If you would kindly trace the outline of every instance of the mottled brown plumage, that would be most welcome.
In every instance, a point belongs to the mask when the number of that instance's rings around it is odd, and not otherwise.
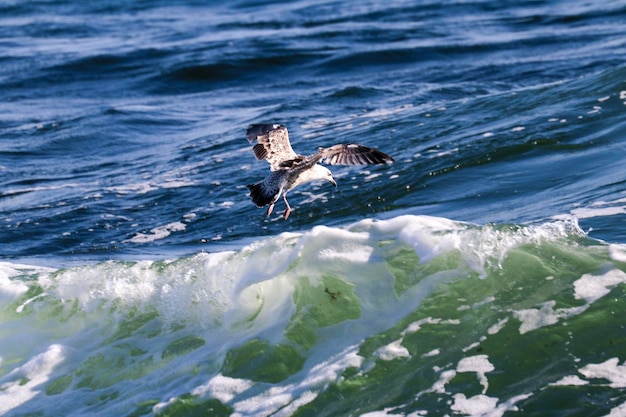
[[[291,210],[286,198],[287,192],[299,185],[307,182],[324,179],[337,186],[329,169],[317,164],[321,162],[331,165],[361,165],[382,164],[394,162],[393,158],[379,150],[356,144],[340,144],[325,148],[319,148],[317,153],[306,156],[296,154],[290,144],[288,132],[285,126],[277,124],[253,124],[248,127],[246,134],[249,142],[254,143],[253,152],[258,160],[267,160],[270,165],[271,173],[262,181],[255,184],[248,185],[253,202],[260,207],[268,205],[267,216],[271,214],[275,203],[282,194],[286,207],[284,218],[287,219]]]

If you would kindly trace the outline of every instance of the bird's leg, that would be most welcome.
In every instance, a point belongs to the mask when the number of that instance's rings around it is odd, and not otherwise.
[[[272,212],[274,207],[274,203],[271,203],[268,208],[267,212],[267,216],[270,216]]]
[[[285,203],[286,207],[286,209],[284,213],[284,220],[287,220],[291,211],[291,208],[286,198],[286,194],[283,194],[283,199]]]

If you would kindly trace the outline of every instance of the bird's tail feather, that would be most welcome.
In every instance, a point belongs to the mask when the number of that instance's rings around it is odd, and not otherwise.
[[[250,192],[253,203],[260,207],[270,204],[274,202],[278,199],[279,193],[276,193],[275,190],[268,190],[263,181],[257,183],[248,185],[247,186]]]

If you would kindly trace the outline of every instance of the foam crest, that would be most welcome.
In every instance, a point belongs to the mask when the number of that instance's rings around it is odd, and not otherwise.
[[[4,263],[0,264],[0,303],[7,304],[15,300],[28,291],[28,286],[24,283],[18,280],[12,280],[11,277],[16,274],[16,270]]]
[[[38,354],[0,379],[0,413],[4,413],[29,401],[39,393],[40,385],[48,381],[50,375],[58,364],[62,363],[65,358],[65,349],[62,345],[56,344],[52,344],[43,352]]]
[[[365,220],[351,226],[348,230],[367,230],[375,238],[396,238],[412,246],[422,263],[427,262],[433,258],[445,252],[458,248],[459,244],[459,237],[458,232],[466,229],[470,225],[442,218],[423,216],[414,216],[406,215],[383,221]]]

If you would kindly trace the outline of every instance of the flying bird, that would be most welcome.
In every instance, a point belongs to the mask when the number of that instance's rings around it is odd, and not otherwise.
[[[265,159],[270,165],[271,172],[264,180],[248,186],[253,203],[260,207],[268,206],[267,213],[268,217],[272,212],[276,202],[282,194],[286,207],[283,217],[286,221],[289,216],[291,209],[286,197],[287,193],[298,185],[317,180],[325,180],[337,186],[330,170],[318,163],[325,163],[331,165],[367,165],[393,163],[394,159],[390,156],[378,150],[357,144],[339,144],[326,148],[319,148],[316,153],[306,156],[296,154],[291,146],[287,129],[284,125],[276,124],[253,124],[248,127],[246,134],[248,141],[255,144],[253,150],[257,160]]]

